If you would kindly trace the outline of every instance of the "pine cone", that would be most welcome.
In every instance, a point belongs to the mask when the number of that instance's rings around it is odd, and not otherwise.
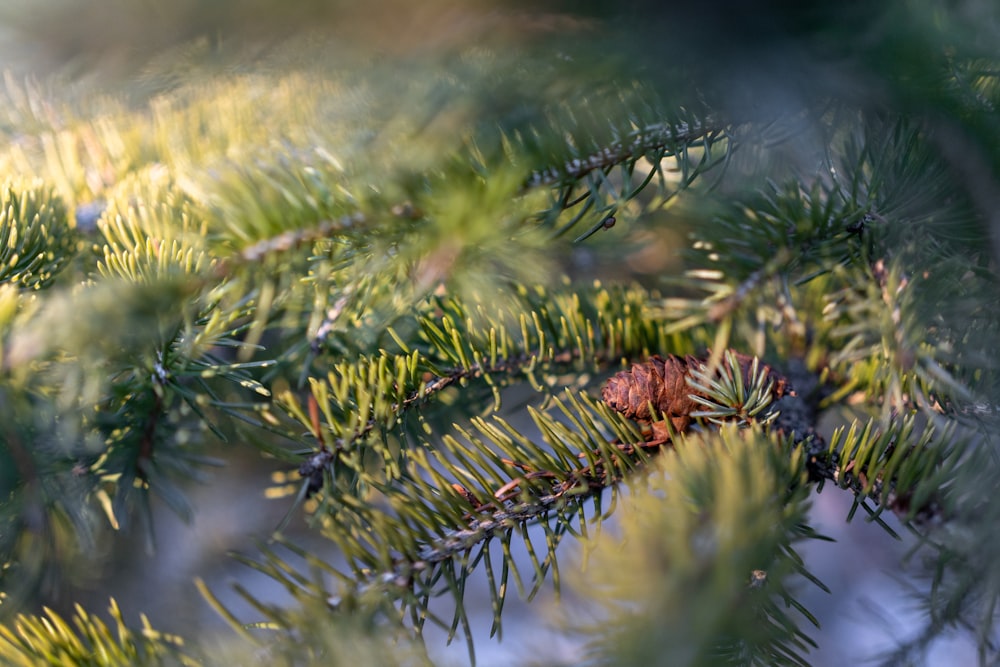
[[[682,357],[671,355],[664,358],[657,355],[649,358],[646,362],[634,364],[629,371],[620,372],[608,380],[602,391],[602,398],[610,407],[628,418],[643,421],[650,421],[656,413],[662,413],[672,421],[674,428],[680,431],[686,429],[692,419],[687,415],[695,409],[695,403],[688,396],[692,391],[686,382],[689,366],[698,363],[698,359],[692,356]],[[650,413],[650,404],[655,413]]]
[[[707,360],[689,355],[684,357],[669,355],[665,358],[656,355],[641,363],[634,364],[630,370],[621,372],[609,379],[602,391],[602,398],[608,405],[628,418],[640,421],[650,421],[658,414],[662,414],[671,421],[675,430],[679,432],[685,430],[693,419],[689,414],[701,408],[690,395],[704,396],[687,383],[688,375]],[[786,380],[766,366],[761,366],[773,384],[772,391],[774,398],[780,398],[789,390]],[[734,351],[745,381],[749,380],[753,358]],[[651,415],[650,404],[653,410]]]

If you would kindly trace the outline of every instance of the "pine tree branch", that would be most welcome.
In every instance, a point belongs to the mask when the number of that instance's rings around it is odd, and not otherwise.
[[[238,254],[224,262],[220,262],[217,267],[217,275],[221,277],[230,275],[238,265],[259,263],[264,258],[290,251],[316,241],[344,234],[359,234],[372,225],[372,219],[359,211],[336,219],[321,222],[315,226],[286,231],[274,236],[256,242],[240,250]]]
[[[77,604],[71,624],[53,610],[46,608],[44,616],[20,614],[8,625],[0,625],[0,652],[5,664],[21,666],[51,664],[98,665],[177,665],[181,667],[199,667],[203,664],[191,655],[180,637],[154,629],[144,615],[141,629],[134,629],[125,624],[123,613],[113,598],[108,611],[113,624],[111,629],[100,617],[89,613]]]
[[[455,367],[442,375],[430,378],[418,389],[411,392],[401,401],[390,406],[392,417],[397,420],[405,412],[429,400],[436,394],[464,380],[480,378],[485,374],[512,376],[520,374],[527,367],[534,367],[541,359],[535,354],[522,354],[512,358],[499,358],[491,363],[475,362],[466,367]],[[320,446],[319,450],[302,463],[299,469],[300,476],[310,480],[307,493],[311,495],[320,489],[322,484],[322,471],[329,468],[333,462],[355,443],[364,439],[384,421],[373,416],[362,427],[338,442],[331,448],[324,443],[322,436],[316,436]],[[543,363],[560,365],[570,364],[582,357],[579,349],[549,350]],[[589,360],[598,368],[609,364],[616,360],[598,354]],[[320,433],[320,427],[317,421],[314,433]],[[315,399],[310,395],[310,407]]]
[[[612,144],[583,158],[570,160],[558,167],[553,166],[532,173],[525,185],[526,189],[579,181],[592,171],[604,169],[621,163],[633,158],[677,145],[689,145],[702,138],[724,132],[726,127],[713,118],[708,118],[703,121],[679,122],[675,124],[666,122],[655,124],[633,132],[630,139]],[[571,207],[574,203],[564,203],[565,207]]]
[[[650,347],[667,345],[657,328],[640,318],[647,295],[643,290],[609,292],[600,287],[593,292],[583,291],[552,295],[523,291],[510,311],[479,308],[469,313],[457,300],[432,300],[428,313],[419,315],[414,323],[424,334],[419,351],[389,329],[402,353],[394,355],[384,352],[374,359],[363,358],[356,364],[340,364],[327,380],[312,387],[312,392],[324,411],[326,428],[332,432],[334,444],[323,445],[302,465],[301,476],[310,479],[310,494],[322,484],[322,471],[341,457],[350,457],[357,444],[378,428],[400,423],[403,414],[458,383],[479,379],[494,390],[494,401],[499,401],[499,388],[524,376],[541,392],[539,374],[549,374],[566,367],[595,372],[619,362],[622,355],[637,354]],[[288,392],[279,398],[315,436],[317,428],[298,406],[296,396]],[[684,339],[674,339],[670,344],[675,347]],[[324,439],[316,436],[315,442],[322,444]]]
[[[656,123],[632,132],[629,140],[615,142],[584,158],[570,160],[559,166],[550,167],[533,172],[524,183],[523,191],[554,186],[566,187],[562,199],[557,206],[558,210],[568,209],[588,199],[588,207],[563,228],[568,228],[580,220],[593,203],[594,188],[587,188],[573,201],[566,200],[572,190],[572,186],[587,178],[592,172],[608,170],[616,166],[632,162],[646,155],[657,154],[661,160],[671,155],[671,149],[681,150],[701,142],[721,141],[720,136],[726,133],[726,126],[712,118],[701,120]],[[216,264],[216,277],[230,276],[238,266],[258,263],[267,257],[281,254],[316,241],[342,235],[357,236],[383,222],[385,216],[369,211],[356,210],[334,219],[329,219],[310,226],[284,230],[272,236],[258,240],[239,250],[237,254]],[[410,202],[406,201],[391,206],[388,211],[391,217],[417,221],[424,213]],[[632,198],[649,183],[656,172],[655,167],[639,187],[635,188],[626,198]],[[614,218],[603,214],[600,226],[609,227],[614,224]],[[688,176],[689,180],[704,167],[714,165],[703,165]]]
[[[512,470],[521,472],[507,482],[492,489],[492,499],[486,501],[460,484],[452,484],[452,490],[470,505],[463,518],[469,522],[465,527],[446,530],[442,535],[421,545],[412,555],[397,558],[391,568],[366,577],[367,582],[354,591],[359,596],[370,586],[381,586],[390,581],[404,588],[411,586],[414,573],[429,572],[439,565],[462,555],[475,546],[512,527],[539,520],[566,503],[580,504],[622,480],[622,471],[643,465],[647,459],[673,443],[674,433],[659,427],[663,422],[652,422],[645,441],[608,443],[616,454],[608,455],[599,451],[577,453],[579,461],[594,461],[577,468],[547,469],[534,464],[507,458],[498,460]],[[680,392],[692,391],[689,381],[693,378],[699,359],[670,357],[666,365],[658,358],[620,374],[605,386],[605,400],[619,412],[647,423],[627,404],[638,406],[644,395],[652,397],[647,402],[659,413],[681,410],[694,411],[696,404]],[[764,406],[774,397],[785,395],[785,380],[766,367],[760,367],[748,357],[731,353],[727,358],[730,365],[730,378],[735,385],[749,385],[748,403]],[[649,369],[652,375],[662,377],[668,367],[673,374],[670,382],[650,381],[643,369]],[[544,482],[547,492],[540,492],[539,482]],[[691,423],[688,419],[678,430],[682,431]]]
[[[568,503],[580,505],[623,479],[619,472],[612,473],[600,463],[570,471],[531,471],[528,465],[508,460],[510,466],[525,470],[525,475],[496,490],[493,500],[483,503],[464,487],[456,484],[452,488],[469,503],[471,511],[465,514],[468,524],[461,528],[445,530],[441,536],[420,546],[412,556],[397,559],[391,569],[368,573],[363,581],[355,582],[350,597],[362,597],[370,590],[392,584],[402,590],[409,590],[414,584],[414,577],[421,574],[425,576],[439,566],[465,556],[473,548],[515,527],[542,520],[553,511],[559,512]],[[615,445],[622,455],[633,459],[633,464],[659,452],[669,441],[660,440],[631,443],[619,443]],[[527,491],[518,486],[530,477],[534,479],[553,479],[552,492],[534,496],[529,501],[513,502]],[[636,458],[641,451],[646,454]]]
[[[902,518],[914,517],[922,521],[943,518],[944,500],[927,473],[927,461],[934,460],[939,468],[936,474],[947,474],[957,457],[947,435],[940,440],[946,446],[932,446],[933,428],[928,428],[917,443],[908,444],[914,425],[912,418],[891,422],[885,431],[869,428],[855,440],[850,436],[843,443],[839,434],[829,446],[816,429],[817,397],[809,387],[815,381],[801,365],[793,366],[794,374],[805,392],[800,396],[791,380],[765,367],[757,369],[756,361],[745,355],[728,352],[729,365],[728,376],[735,389],[728,393],[734,411],[724,408],[727,396],[722,386],[705,381],[705,358],[655,357],[613,377],[603,389],[604,400],[624,416],[652,426],[653,439],[646,444],[659,444],[669,439],[660,422],[652,421],[660,416],[669,419],[677,432],[686,430],[697,414],[735,419],[744,408],[743,401],[754,400],[753,385],[768,381],[766,393],[759,397],[765,406],[774,401],[759,418],[766,423],[772,414],[771,430],[790,438],[795,446],[802,446],[810,481],[821,484],[827,481],[852,492],[859,501],[873,500],[879,509],[871,513],[876,517],[881,508],[888,508]],[[719,407],[715,412],[699,413],[695,407],[701,403]],[[920,467],[921,475],[915,476],[914,467]],[[745,386],[744,395],[739,392],[740,385]]]

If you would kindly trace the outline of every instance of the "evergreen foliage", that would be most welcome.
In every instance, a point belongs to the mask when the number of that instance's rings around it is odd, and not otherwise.
[[[818,623],[800,599],[804,586],[826,589],[799,550],[825,539],[809,524],[813,493],[850,493],[852,509],[914,547],[899,569],[914,577],[925,623],[883,657],[889,665],[920,660],[936,638],[958,627],[974,642],[983,665],[997,661],[1000,542],[992,531],[996,515],[1000,228],[999,17],[989,3],[900,2],[875,9],[858,2],[831,10],[719,5],[722,20],[642,2],[514,10],[429,4],[438,47],[415,48],[406,29],[362,51],[380,16],[426,17],[390,2],[366,10],[304,2],[313,29],[289,38],[262,38],[262,25],[297,26],[296,15],[260,2],[254,21],[232,1],[213,13],[197,2],[160,10],[164,35],[147,44],[139,7],[99,7],[134,60],[106,79],[66,85],[67,73],[111,70],[102,39],[80,36],[76,61],[43,77],[6,72],[0,120],[0,660],[14,664],[429,664],[421,639],[429,623],[466,642],[475,660],[469,582],[485,582],[497,637],[510,591],[530,600],[548,586],[579,598],[565,630],[585,635],[592,665],[809,665]],[[78,606],[70,623],[45,605],[107,555],[119,532],[140,529],[154,548],[153,497],[187,520],[196,515],[186,490],[223,463],[205,453],[218,440],[272,461],[289,515],[265,544],[236,558],[286,589],[294,602],[280,606],[237,584],[256,617],[239,619],[210,584],[191,583],[235,630],[235,637],[184,637],[129,626],[113,600],[108,623]],[[299,514],[336,549],[321,552],[299,545],[284,529]],[[37,35],[36,19],[6,9],[13,26]],[[46,3],[47,15],[66,19],[81,4]],[[190,35],[191,17],[204,18],[208,36]]]

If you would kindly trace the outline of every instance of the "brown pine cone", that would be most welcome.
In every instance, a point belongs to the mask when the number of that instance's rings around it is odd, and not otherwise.
[[[688,396],[692,391],[686,382],[689,366],[699,363],[694,356],[680,357],[670,354],[665,358],[656,355],[641,363],[634,364],[630,370],[621,372],[610,378],[602,389],[602,398],[612,408],[628,418],[643,421],[652,420],[656,413],[661,413],[670,419],[678,432],[686,429],[692,419],[687,415],[695,409],[695,403]],[[654,412],[650,413],[650,404]]]
[[[679,432],[685,430],[693,419],[689,414],[702,407],[689,397],[693,395],[704,396],[687,383],[688,375],[707,360],[689,355],[684,357],[669,355],[665,358],[656,355],[641,363],[634,364],[630,370],[621,372],[609,379],[602,391],[602,398],[608,405],[628,418],[640,421],[651,421],[660,413],[670,420],[675,430]],[[786,380],[766,366],[760,366],[773,383],[772,392],[774,398],[779,398],[789,391]],[[749,380],[753,360],[750,356],[734,352],[745,380]],[[653,410],[651,415],[650,404]]]

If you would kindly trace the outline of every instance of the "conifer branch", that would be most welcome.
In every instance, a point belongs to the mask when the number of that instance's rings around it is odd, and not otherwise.
[[[331,430],[335,446],[321,447],[303,463],[299,473],[319,484],[322,470],[352,451],[376,429],[385,429],[401,422],[406,412],[430,400],[451,386],[474,380],[493,389],[495,402],[499,400],[499,387],[525,379],[541,390],[541,375],[572,367],[598,373],[617,361],[622,354],[635,354],[665,342],[658,329],[639,320],[646,294],[640,290],[609,293],[603,289],[565,294],[532,294],[524,290],[516,302],[524,305],[528,312],[467,311],[461,301],[435,300],[428,313],[416,318],[427,344],[408,343],[390,330],[397,344],[404,349],[394,356],[384,351],[373,359],[362,358],[357,364],[340,363],[325,381],[314,382],[311,393],[321,406],[325,406],[325,429]],[[314,423],[297,407],[298,399],[290,393],[279,398],[304,426],[315,432]]]
[[[41,664],[54,664],[141,665],[179,665],[183,667],[199,667],[200,663],[185,649],[183,640],[178,636],[155,630],[144,615],[141,629],[134,629],[125,624],[122,611],[113,598],[108,609],[114,629],[108,627],[105,621],[77,606],[71,624],[53,610],[46,608],[44,616],[18,615],[11,627],[0,624],[0,655],[4,655],[4,662],[14,667],[28,667]]]
[[[570,160],[562,165],[549,167],[532,173],[524,187],[531,188],[555,185],[566,181],[577,182],[593,171],[604,169],[624,162],[632,158],[654,153],[662,149],[693,144],[706,137],[712,137],[725,131],[725,126],[714,119],[708,118],[703,121],[699,120],[673,123],[666,122],[654,124],[632,132],[626,140],[614,143],[597,152],[584,157]],[[578,202],[565,202],[564,206],[569,207]]]
[[[369,587],[391,584],[416,594],[414,577],[428,577],[437,567],[462,557],[471,549],[516,526],[545,520],[552,511],[561,516],[568,505],[577,506],[621,481],[623,472],[638,467],[671,443],[676,434],[658,427],[655,421],[645,440],[604,442],[600,450],[577,453],[575,457],[582,465],[560,468],[547,468],[532,462],[510,458],[497,459],[512,475],[509,480],[492,488],[489,499],[454,482],[449,489],[468,504],[462,519],[463,526],[451,528],[417,546],[413,552],[395,559],[387,569],[366,571],[363,581],[351,594],[352,599],[365,595]],[[767,420],[762,411],[773,398],[785,394],[785,382],[779,375],[746,356],[730,353],[726,358],[731,387],[742,387],[726,397],[735,400],[746,400],[746,412],[724,413],[726,417],[745,415],[749,418]],[[673,384],[663,385],[652,404],[657,413],[686,409],[693,412],[696,405],[686,396],[675,396],[676,391],[691,391],[691,381],[698,369],[694,357],[683,360],[675,357],[680,375]],[[626,416],[637,417],[637,413],[615,397],[620,396],[637,404],[649,388],[639,365],[611,380],[605,388],[606,400]],[[653,376],[663,372],[664,364],[658,357],[650,365]],[[318,429],[318,411],[310,401],[310,412]],[[636,392],[630,394],[624,386],[633,384]],[[711,376],[701,375],[703,382]]]
[[[721,385],[712,379],[703,362],[691,357],[665,362],[659,358],[621,374],[605,387],[606,400],[626,416],[648,423],[654,414],[677,414],[682,405],[693,414],[698,405],[712,408],[700,414],[711,419],[751,419],[764,425],[773,419],[772,427],[794,440],[793,448],[802,445],[805,464],[811,482],[831,481],[853,492],[859,499],[872,498],[879,506],[874,511],[859,502],[876,521],[883,506],[907,518],[936,516],[941,500],[912,474],[918,465],[925,465],[932,431],[926,431],[920,441],[906,447],[912,456],[900,456],[895,443],[908,442],[912,419],[887,435],[867,430],[859,436],[835,436],[827,450],[811,424],[800,417],[774,418],[774,410],[764,410],[774,398],[779,408],[797,398],[785,379],[746,356],[729,352],[726,358]],[[420,544],[411,554],[398,557],[388,568],[367,570],[349,596],[353,599],[365,596],[372,586],[386,592],[386,585],[398,588],[396,595],[418,595],[437,568],[467,557],[470,550],[524,523],[543,521],[553,512],[562,515],[568,502],[575,506],[622,480],[621,471],[635,467],[673,442],[674,432],[651,422],[643,440],[608,443],[617,453],[608,458],[600,452],[578,453],[579,459],[595,461],[581,467],[554,469],[514,458],[497,459],[513,474],[507,482],[492,487],[491,498],[453,482],[450,489],[467,504],[461,527],[452,528]],[[953,473],[948,469],[959,458],[947,452],[931,485]],[[650,378],[665,377],[668,364],[680,375],[666,383]],[[643,397],[656,413],[639,413]]]
[[[267,257],[290,251],[316,241],[340,234],[357,234],[362,232],[369,220],[362,212],[356,212],[342,216],[336,220],[324,221],[312,227],[282,232],[276,236],[266,238],[240,250],[236,262],[232,260],[219,264],[218,274],[224,276],[231,274],[235,263],[255,264]]]

